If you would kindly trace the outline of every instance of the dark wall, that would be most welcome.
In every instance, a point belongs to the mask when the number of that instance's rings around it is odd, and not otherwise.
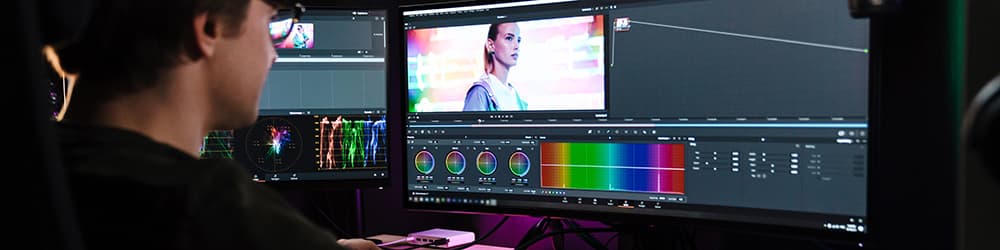
[[[1000,17],[996,14],[1000,7],[1000,1],[990,0],[971,0],[968,5],[967,34],[967,72],[966,101],[971,100],[974,95],[991,79],[1000,75],[1000,31]]]
[[[1000,214],[996,213],[1000,208],[1000,179],[994,179],[981,165],[981,160],[972,155],[966,154],[962,171],[959,172],[959,188],[958,193],[959,201],[958,235],[959,245],[965,249],[993,249],[1000,248],[1000,238],[996,237],[995,225],[1000,224]],[[1000,75],[1000,31],[1000,15],[995,15],[1000,9],[1000,1],[990,0],[971,0],[968,6],[968,13],[966,73],[965,104],[972,105],[974,97],[989,80]],[[989,149],[983,149],[984,157],[995,157]],[[995,133],[1000,132],[1000,128],[994,127]],[[979,135],[979,140],[988,140]]]
[[[915,248],[932,249],[951,249],[955,244],[955,184],[957,168],[957,140],[961,93],[960,68],[954,68],[961,60],[961,48],[958,30],[960,1],[905,1],[900,13],[878,20],[877,24],[882,30],[881,68],[877,76],[881,78],[880,95],[876,102],[881,106],[875,132],[871,132],[877,145],[872,157],[870,222],[878,228],[872,230],[880,245],[897,249]]]

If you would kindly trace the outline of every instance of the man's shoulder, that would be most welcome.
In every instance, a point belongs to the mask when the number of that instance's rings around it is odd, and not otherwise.
[[[247,174],[237,163],[231,160],[200,160],[172,147],[155,141],[141,134],[125,130],[98,126],[60,125],[59,130],[61,156],[63,164],[71,175],[83,178],[94,177],[125,180],[133,183],[154,186],[170,186],[187,185],[207,179],[220,179],[241,178]],[[250,179],[244,178],[244,182]]]
[[[115,248],[126,245],[161,245],[165,248],[197,248],[203,244],[214,244],[219,241],[210,239],[206,233],[191,230],[207,223],[233,223],[233,220],[219,220],[212,218],[222,213],[216,212],[205,213],[214,207],[238,208],[238,205],[226,205],[247,199],[244,191],[248,186],[249,180],[241,178],[241,173],[235,164],[218,161],[186,160],[169,163],[152,163],[143,167],[132,168],[95,160],[69,170],[69,176],[81,228],[89,246]],[[222,240],[228,244],[240,244],[239,240]],[[143,161],[132,161],[137,165],[143,165]]]

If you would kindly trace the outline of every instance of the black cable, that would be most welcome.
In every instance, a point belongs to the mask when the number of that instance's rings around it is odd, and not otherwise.
[[[352,237],[344,230],[337,225],[316,203],[315,200],[310,197],[310,201],[315,209],[324,217],[338,235],[338,238],[346,239],[349,238],[355,238],[357,237]]]
[[[520,244],[514,249],[526,249],[532,245],[546,238],[556,235],[570,234],[585,233],[610,232],[618,232],[621,230],[610,228],[589,228],[587,229],[565,230],[557,232],[552,232],[544,234],[526,242],[524,244]]]
[[[643,250],[645,249],[644,245],[642,232],[637,232],[636,234],[635,232],[634,242],[635,240],[634,246],[639,250]]]
[[[472,246],[481,242],[487,238],[501,227],[509,218],[508,216],[504,216],[504,218],[495,226],[488,232],[478,239],[477,239],[472,242],[455,247],[457,248],[452,248],[452,250],[461,250]]]
[[[674,249],[687,250],[686,245],[686,237],[674,237],[674,239],[673,241],[676,248]],[[682,234],[683,232],[681,231],[674,235]]]
[[[689,228],[689,230],[690,248],[692,250],[697,250],[696,231],[696,229],[694,228]]]
[[[603,245],[605,249],[609,249],[609,245],[612,240],[619,237],[620,233],[615,233],[615,234],[607,239]]]
[[[695,236],[695,229],[693,228],[689,228],[685,231],[687,231],[687,235],[688,249],[693,250],[697,250],[697,244]]]
[[[553,249],[565,249],[566,237],[565,235],[556,235],[552,237],[551,243]],[[550,227],[552,231],[556,232],[561,231],[565,231],[564,223],[568,220],[554,219],[550,218],[550,222],[548,226]],[[541,232],[543,233],[546,231],[544,230]],[[599,250],[598,248],[594,250]]]
[[[821,249],[830,250],[835,249],[822,242],[818,241],[811,241],[815,246]]]
[[[584,233],[576,235],[583,240],[588,245],[596,250],[607,250],[607,246],[600,244],[602,243],[592,236],[592,235]],[[578,229],[582,228],[577,222],[569,219],[565,219],[564,221],[566,225],[570,229]]]
[[[515,246],[521,245],[525,243],[529,240],[536,236],[544,234],[547,229],[549,225],[553,223],[554,219],[549,217],[545,217],[538,220],[534,225],[524,232],[523,236],[516,242]]]

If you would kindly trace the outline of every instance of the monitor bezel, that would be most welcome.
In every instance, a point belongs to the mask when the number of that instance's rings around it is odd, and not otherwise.
[[[569,210],[538,208],[472,206],[453,204],[416,203],[408,200],[410,191],[406,187],[406,182],[411,176],[405,169],[411,161],[405,154],[405,150],[395,152],[402,162],[399,175],[404,178],[401,183],[403,189],[400,198],[405,210],[411,211],[456,214],[494,215],[532,217],[545,217],[593,220],[617,224],[668,224],[725,230],[735,232],[778,237],[826,241],[871,246],[878,235],[883,235],[879,231],[878,216],[872,214],[873,203],[878,203],[877,199],[872,199],[877,190],[870,178],[878,168],[871,168],[876,161],[877,151],[881,143],[879,139],[880,117],[880,96],[882,41],[883,32],[881,17],[871,17],[869,21],[868,102],[868,133],[866,193],[866,225],[869,229],[864,233],[825,230],[818,228],[799,227],[716,219],[672,216],[653,216],[622,212],[613,212],[607,213],[578,210]],[[436,9],[501,3],[522,2],[517,0],[491,1],[473,1],[462,1],[400,6],[398,20],[405,22],[404,12],[410,11]],[[403,112],[396,115],[405,128],[407,122],[406,109],[409,100],[405,100],[407,89],[405,81],[407,77],[406,60],[398,59],[392,64],[398,68],[399,86],[394,89],[401,98],[397,100],[403,104],[398,109]],[[393,46],[404,59],[406,54],[405,41],[405,31],[400,27],[393,31],[400,40]],[[650,2],[654,0],[617,0],[600,2],[601,4]],[[399,145],[406,145],[406,138],[401,136],[396,138]],[[845,8],[844,15],[851,15]]]

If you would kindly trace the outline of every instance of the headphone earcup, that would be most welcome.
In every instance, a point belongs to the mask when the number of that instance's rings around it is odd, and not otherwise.
[[[996,154],[1000,153],[1000,92],[993,94],[989,106],[985,109],[981,120],[982,124],[982,133],[983,137],[982,144],[982,158],[984,166],[991,171],[996,182],[1000,184],[1000,159],[998,159]]]
[[[969,166],[972,167],[981,167],[986,169],[990,174],[996,183],[1000,183],[1000,158],[996,157],[996,153],[1000,153],[1000,75],[984,86],[977,95],[970,106],[964,133],[967,152],[967,156],[972,163],[979,166]]]

